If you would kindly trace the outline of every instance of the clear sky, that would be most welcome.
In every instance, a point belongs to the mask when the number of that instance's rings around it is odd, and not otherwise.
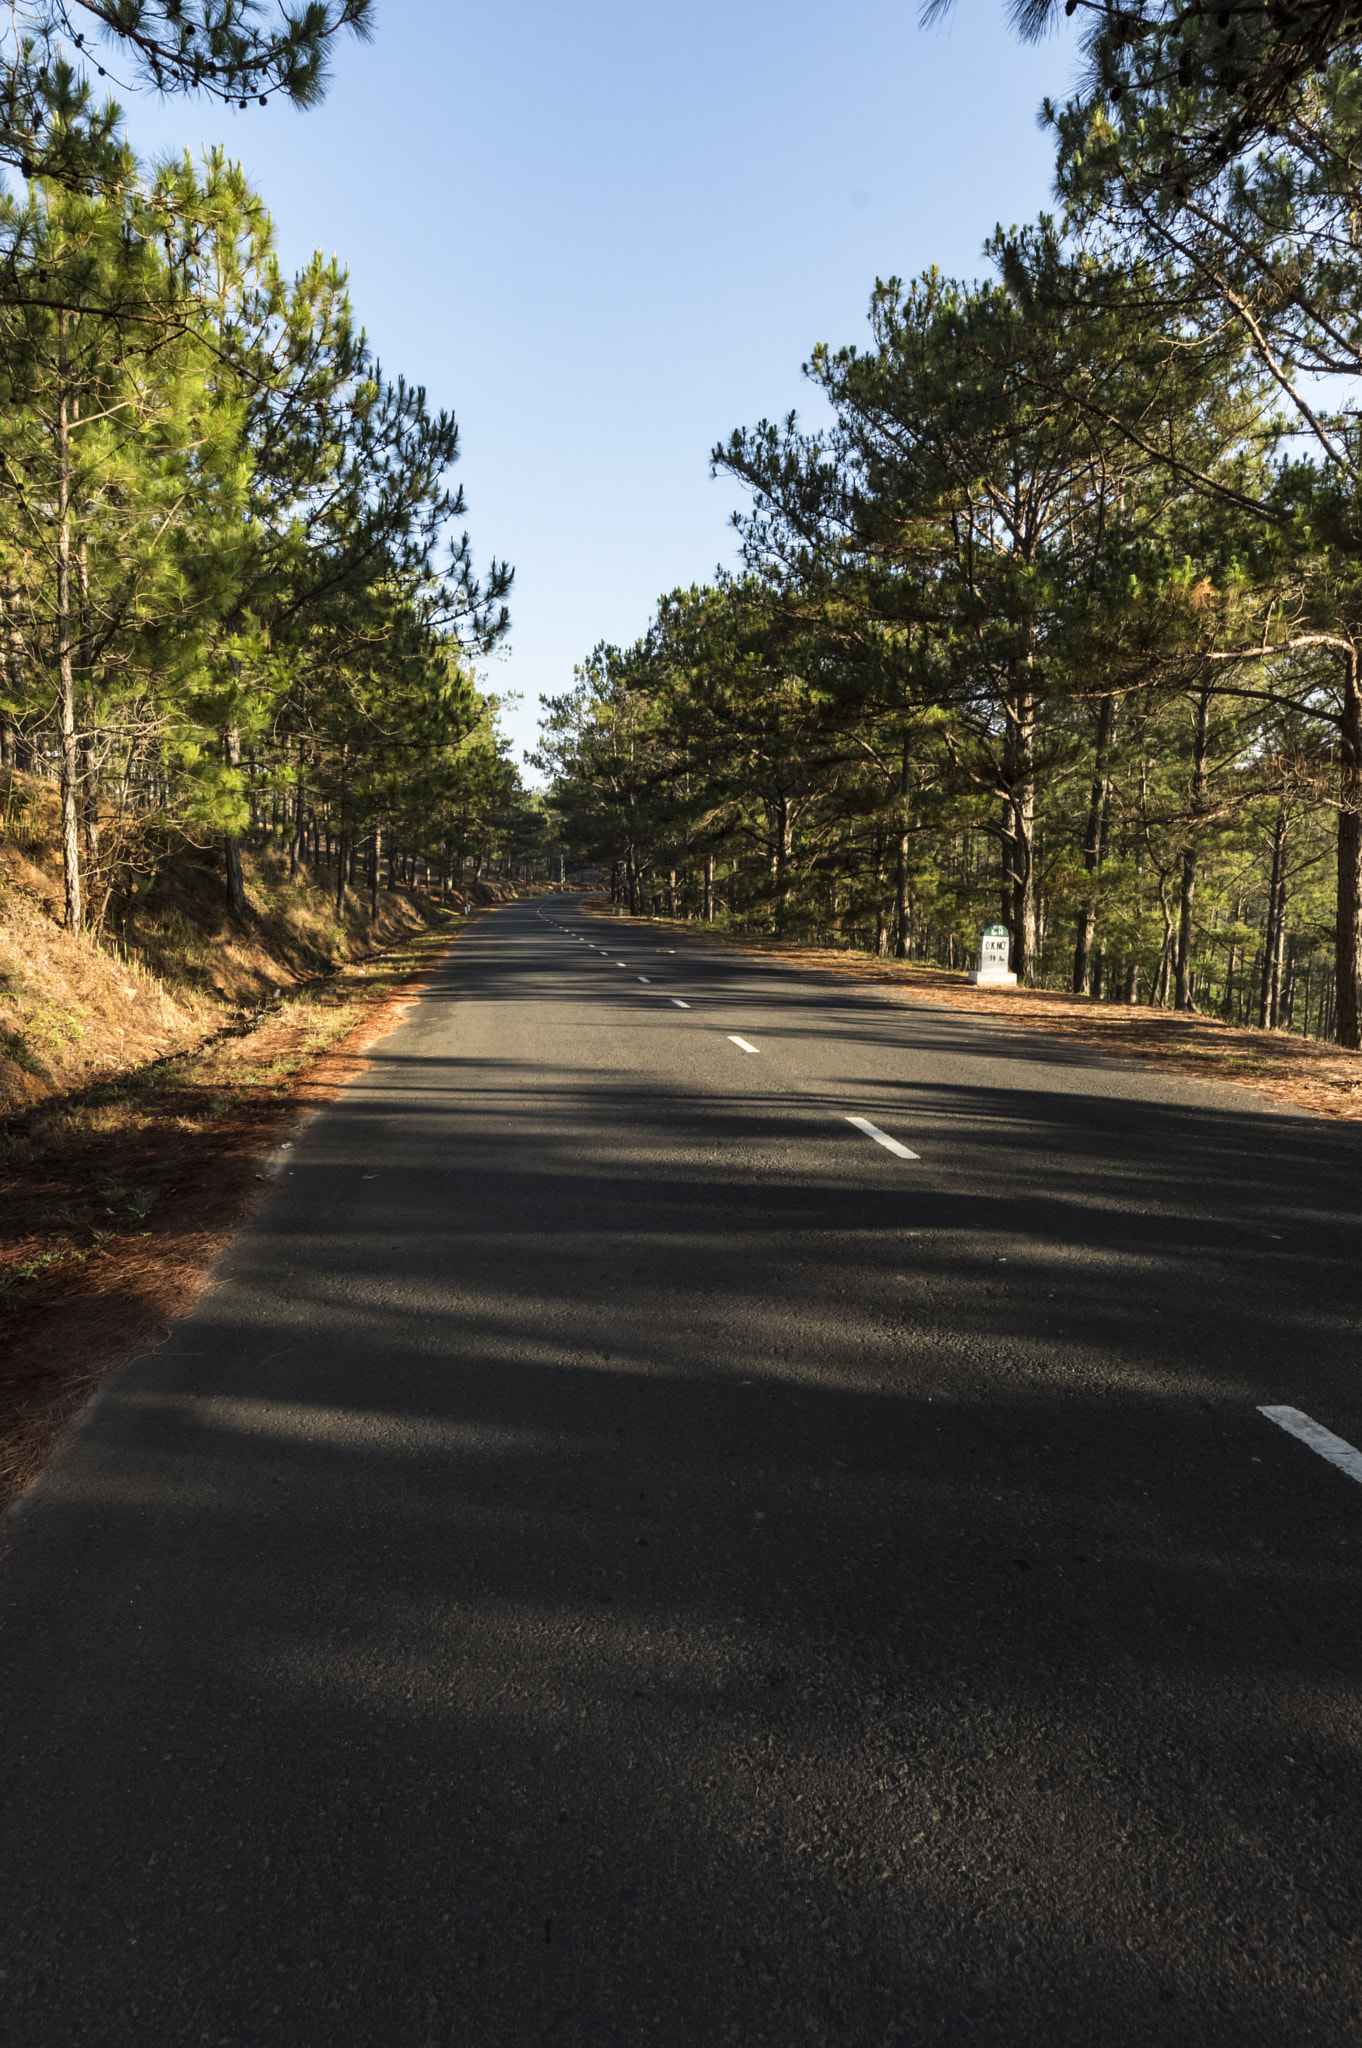
[[[310,113],[124,96],[132,142],[145,156],[219,140],[240,160],[272,209],[284,261],[335,251],[350,268],[355,306],[386,368],[424,385],[461,423],[468,524],[479,561],[505,555],[517,568],[510,650],[489,665],[487,686],[524,697],[505,722],[520,748],[533,743],[539,693],[563,691],[597,639],[628,642],[645,627],[658,594],[734,560],[727,520],[740,495],[730,480],[709,478],[709,450],[734,427],[814,402],[799,370],[815,342],[861,340],[875,275],[909,275],[934,262],[954,274],[978,274],[980,245],[995,223],[1028,220],[1048,203],[1052,152],[1034,117],[1041,95],[1065,90],[1074,62],[1065,38],[1024,49],[1006,29],[1000,0],[961,0],[948,27],[919,31],[916,0],[731,0],[665,9],[613,0],[377,1],[374,41],[340,49],[327,102]]]

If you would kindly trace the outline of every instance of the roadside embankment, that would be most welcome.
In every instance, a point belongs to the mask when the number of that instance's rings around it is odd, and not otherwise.
[[[0,1508],[36,1476],[70,1418],[108,1370],[183,1310],[263,1186],[262,1159],[304,1112],[327,1099],[468,918],[411,889],[383,890],[372,919],[367,895],[350,894],[338,911],[328,875],[290,877],[284,855],[245,852],[248,918],[229,918],[213,857],[187,843],[171,850],[117,934],[70,934],[61,927],[60,866],[46,805],[27,801],[21,830],[0,832]],[[486,903],[512,891],[482,883],[470,894]]]
[[[326,1101],[355,1070],[366,1046],[388,1029],[465,919],[439,918],[403,937],[378,958],[343,967],[311,987],[283,994],[256,1020],[178,1055],[119,1074],[6,1119],[0,1185],[0,1510],[37,1476],[70,1419],[113,1366],[150,1341],[192,1303],[210,1266],[245,1218],[268,1180],[263,1163],[307,1114]]]

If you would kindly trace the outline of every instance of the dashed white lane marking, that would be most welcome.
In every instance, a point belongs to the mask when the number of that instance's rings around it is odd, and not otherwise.
[[[895,1155],[904,1159],[915,1160],[921,1157],[881,1130],[867,1119],[855,1116],[847,1116],[846,1121],[851,1125]]]
[[[621,969],[627,968],[627,963],[618,960],[615,964]]]
[[[639,975],[637,978],[639,982],[650,986],[650,978],[645,976]]]
[[[1299,1410],[1288,1406],[1259,1406],[1259,1413],[1308,1446],[1329,1462],[1362,1484],[1362,1452]]]
[[[685,1009],[689,1009],[692,1005],[678,998],[673,997],[669,999],[673,1005]]]
[[[746,1052],[756,1054],[758,1049],[743,1038],[732,1034],[728,1034],[730,1041]]]

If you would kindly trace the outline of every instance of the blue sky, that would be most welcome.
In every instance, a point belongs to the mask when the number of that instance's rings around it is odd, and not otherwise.
[[[489,665],[487,686],[524,697],[504,721],[519,748],[533,743],[539,694],[570,688],[573,668],[600,638],[628,642],[644,628],[658,594],[733,561],[728,519],[740,493],[708,473],[708,451],[735,426],[813,403],[799,371],[815,342],[860,340],[875,275],[911,274],[931,263],[972,276],[993,223],[1027,220],[1048,203],[1051,151],[1034,118],[1042,94],[1064,91],[1073,65],[1066,39],[1023,49],[1006,29],[1000,0],[961,0],[947,28],[919,31],[914,0],[842,0],[838,7],[742,0],[665,10],[607,0],[501,0],[497,7],[379,0],[374,41],[340,50],[326,104],[310,113],[124,97],[132,142],[146,155],[223,141],[269,202],[286,262],[320,248],[348,264],[356,309],[386,367],[421,383],[460,419],[470,530],[479,561],[501,554],[517,565],[510,650]]]

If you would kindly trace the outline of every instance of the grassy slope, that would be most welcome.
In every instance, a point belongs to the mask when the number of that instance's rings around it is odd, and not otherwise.
[[[283,854],[243,853],[250,918],[238,924],[225,911],[221,855],[183,843],[172,853],[123,932],[92,939],[64,932],[55,790],[46,782],[0,770],[0,818],[23,815],[22,831],[0,825],[0,1118],[194,1045],[283,993],[298,990],[345,963],[366,958],[439,921],[432,905],[420,892],[383,890],[378,918],[370,923],[367,891],[352,895],[338,916],[329,872],[291,882]]]

